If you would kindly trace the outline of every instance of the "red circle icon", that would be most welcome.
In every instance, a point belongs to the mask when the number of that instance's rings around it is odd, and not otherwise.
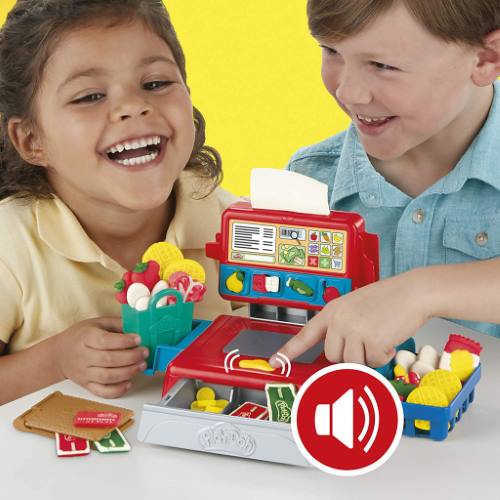
[[[294,403],[292,411],[292,430],[297,445],[307,460],[313,465],[326,472],[338,475],[349,476],[364,474],[379,467],[391,456],[399,443],[402,433],[404,420],[401,402],[395,390],[381,374],[365,366],[351,363],[344,363],[326,367],[314,374],[301,386]]]

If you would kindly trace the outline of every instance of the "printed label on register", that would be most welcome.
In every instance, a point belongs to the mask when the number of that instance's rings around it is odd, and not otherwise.
[[[251,224],[235,223],[233,224],[232,239],[232,250],[248,253],[275,253],[276,229],[274,226],[267,226]]]
[[[305,240],[306,238],[306,233],[305,229],[300,228],[280,227],[280,238],[284,239],[299,240]]]
[[[347,233],[341,230],[333,231],[315,227],[299,226],[282,226],[278,224],[261,224],[235,220],[231,222],[229,261],[254,263],[264,267],[287,268],[292,267],[316,271],[320,268],[322,273],[344,273],[346,262]]]

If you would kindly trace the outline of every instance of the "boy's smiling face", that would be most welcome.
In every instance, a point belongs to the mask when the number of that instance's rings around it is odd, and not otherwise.
[[[359,133],[360,139],[367,153],[374,158],[381,160],[395,160],[423,146],[434,146],[453,139],[453,128],[462,125],[474,103],[477,88],[470,78],[477,60],[476,54],[472,48],[441,40],[429,33],[418,23],[401,3],[397,3],[393,8],[381,15],[360,32],[338,41],[325,39],[318,40],[323,49],[322,77],[327,88],[344,111],[350,115]]]
[[[50,182],[58,194],[70,205],[84,202],[101,204],[129,210],[147,210],[161,206],[170,195],[174,182],[188,161],[193,148],[195,132],[190,96],[170,49],[165,42],[139,21],[109,28],[99,25],[83,28],[64,34],[49,58],[35,102],[35,113]]]

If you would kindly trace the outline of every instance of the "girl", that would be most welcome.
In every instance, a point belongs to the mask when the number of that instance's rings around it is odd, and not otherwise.
[[[221,211],[229,201],[229,195],[216,188],[222,176],[219,154],[204,144],[204,118],[190,103],[183,52],[161,0],[18,0],[0,33],[0,108],[1,114],[0,223],[4,229],[0,237],[0,355],[0,404],[69,377],[100,397],[120,397],[130,388],[132,376],[145,369],[146,350],[138,346],[139,336],[132,334],[122,335],[119,304],[115,301],[112,284],[137,262],[150,243],[166,240],[182,248],[185,257],[198,260],[207,270],[207,287],[212,294],[201,303],[194,316],[206,319],[230,310],[230,304],[217,297],[217,267],[204,256],[204,245],[218,230]]]

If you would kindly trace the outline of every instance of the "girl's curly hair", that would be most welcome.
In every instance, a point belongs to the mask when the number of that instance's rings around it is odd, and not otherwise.
[[[183,79],[187,86],[185,57],[167,11],[161,0],[18,0],[0,31],[0,199],[12,196],[19,198],[51,198],[53,190],[47,178],[45,168],[27,163],[22,159],[9,139],[7,128],[9,120],[13,117],[20,117],[28,124],[37,125],[33,110],[34,99],[41,81],[44,67],[55,45],[65,32],[73,28],[89,26],[97,20],[102,23],[106,19],[106,25],[111,27],[139,19],[168,44],[179,68]],[[217,150],[205,144],[205,121],[200,111],[195,108],[193,117],[196,129],[194,148],[185,169],[195,170],[200,177],[212,180],[212,190],[222,181],[221,160]]]

